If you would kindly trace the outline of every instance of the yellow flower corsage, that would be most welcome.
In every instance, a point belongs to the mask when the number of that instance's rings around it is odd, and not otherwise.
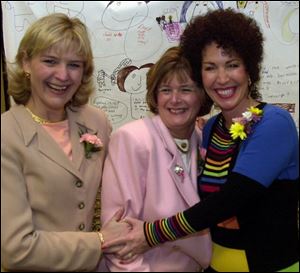
[[[251,106],[248,110],[242,114],[242,117],[232,119],[233,122],[230,128],[230,132],[232,139],[236,139],[239,138],[242,140],[246,139],[249,134],[251,133],[253,124],[254,124],[260,120],[263,114],[263,110],[260,109],[255,107]]]

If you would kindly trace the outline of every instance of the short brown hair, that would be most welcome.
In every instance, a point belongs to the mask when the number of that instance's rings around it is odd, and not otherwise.
[[[158,113],[157,106],[158,88],[161,83],[169,78],[175,74],[180,81],[186,81],[189,76],[192,80],[192,69],[190,64],[187,59],[183,56],[181,51],[179,47],[170,47],[161,57],[150,69],[147,74],[147,89],[146,100],[148,105],[151,112],[156,114]],[[202,92],[205,98],[199,112],[198,116],[202,116],[210,112],[212,104],[212,100],[208,97],[203,89],[198,92]]]

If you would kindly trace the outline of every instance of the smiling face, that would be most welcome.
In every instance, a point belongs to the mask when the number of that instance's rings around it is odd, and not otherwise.
[[[186,139],[190,138],[195,126],[195,121],[200,108],[202,96],[200,90],[196,86],[194,82],[188,76],[186,81],[179,81],[178,77],[174,73],[167,81],[163,81],[158,87],[157,104],[158,113],[173,137],[182,139]]]
[[[66,51],[58,45],[38,54],[29,60],[25,59],[23,63],[23,67],[24,71],[30,73],[31,92],[31,96],[29,100],[28,105],[34,113],[40,116],[51,120],[51,117],[64,113],[65,106],[71,99],[81,84],[84,68],[83,58],[75,53],[75,45]]]
[[[207,93],[211,98],[221,109],[226,119],[226,115],[230,119],[241,115],[249,105],[249,100],[248,96],[249,92],[248,83],[249,76],[246,70],[243,60],[235,53],[226,51],[220,47],[219,48],[215,42],[205,47],[202,53],[202,75],[203,85]]]

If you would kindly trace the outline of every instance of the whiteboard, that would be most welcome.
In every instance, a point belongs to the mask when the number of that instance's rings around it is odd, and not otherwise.
[[[156,62],[167,48],[177,45],[181,34],[189,20],[194,16],[205,13],[210,9],[220,9],[231,7],[244,13],[256,19],[259,23],[266,39],[265,46],[265,57],[262,71],[260,88],[264,101],[277,104],[290,111],[299,129],[299,1],[293,1],[132,1],[1,1],[3,13],[3,24],[4,46],[6,57],[9,62],[13,62],[20,41],[29,25],[40,17],[55,12],[61,12],[73,17],[79,17],[88,27],[90,32],[95,61],[95,68],[94,77],[96,90],[89,103],[105,110],[115,129],[129,121],[145,117],[150,114],[145,100],[146,88],[146,74],[151,64]],[[129,67],[127,72],[121,78],[120,71],[124,71],[124,67]]]

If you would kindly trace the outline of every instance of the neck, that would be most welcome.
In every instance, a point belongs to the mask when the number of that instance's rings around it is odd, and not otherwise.
[[[190,139],[191,136],[195,127],[195,125],[187,127],[183,128],[175,129],[177,130],[172,129],[172,130],[168,128],[170,133],[173,138],[180,139]]]
[[[31,116],[34,121],[40,124],[53,123],[62,121],[66,119],[66,114],[65,109],[62,114],[55,114],[55,115],[47,113],[43,115],[38,114],[38,111],[36,111],[31,107],[28,105],[25,106],[25,107],[28,112],[29,112]]]
[[[250,98],[241,103],[236,107],[234,109],[226,110],[222,110],[222,114],[225,120],[225,126],[228,128],[230,128],[232,121],[233,118],[241,117],[244,112],[249,108],[252,106],[256,106],[260,103],[251,98]]]

